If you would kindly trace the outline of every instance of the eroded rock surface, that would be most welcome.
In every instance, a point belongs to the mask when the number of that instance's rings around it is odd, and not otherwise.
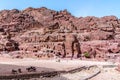
[[[120,21],[117,17],[113,16],[107,16],[99,18],[91,16],[85,17],[80,17],[78,18],[73,16],[66,10],[60,11],[56,11],[48,9],[44,7],[40,8],[31,8],[31,7],[21,11],[15,9],[13,10],[6,10],[0,11],[0,48],[1,54],[4,50],[11,54],[16,53],[16,54],[20,54],[23,56],[27,54],[35,54],[36,57],[43,58],[51,58],[56,56],[60,57],[69,58],[73,58],[84,57],[88,56],[91,58],[100,58],[105,59],[112,56],[111,55],[111,54],[115,53],[117,56],[115,55],[111,58],[115,58],[120,55],[117,54],[120,53]]]

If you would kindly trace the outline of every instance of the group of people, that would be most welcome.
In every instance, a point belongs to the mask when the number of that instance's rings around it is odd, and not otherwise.
[[[29,72],[36,72],[36,67],[31,66],[25,69],[28,71]],[[19,68],[18,70],[12,69],[11,73],[14,74],[22,73],[22,70]]]

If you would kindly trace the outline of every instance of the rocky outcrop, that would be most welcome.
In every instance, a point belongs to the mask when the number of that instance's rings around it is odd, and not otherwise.
[[[120,72],[120,64],[119,64],[117,69],[116,70]]]
[[[107,16],[99,18],[91,16],[85,17],[80,17],[78,18],[73,16],[66,10],[60,11],[56,11],[48,9],[44,7],[40,8],[31,8],[31,7],[21,11],[15,9],[11,10],[6,10],[0,11],[0,51],[8,51],[9,53],[19,51],[17,52],[23,51],[20,54],[26,53],[27,51],[36,55],[41,58],[44,57],[55,57],[55,56],[68,58],[72,58],[85,57],[85,55],[89,56],[91,58],[106,58],[106,54],[111,54],[115,53],[116,54],[120,52],[120,21],[117,17],[113,16]]]

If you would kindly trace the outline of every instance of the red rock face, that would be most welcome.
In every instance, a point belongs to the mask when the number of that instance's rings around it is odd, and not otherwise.
[[[77,18],[71,15],[67,10],[61,11],[54,11],[43,7],[41,8],[28,8],[22,11],[16,10],[17,9],[11,10],[4,10],[0,12],[0,50],[1,52],[6,51],[9,53],[16,51],[17,51],[22,54],[28,54],[28,52],[35,55],[40,58],[45,57],[52,57],[56,56],[68,58],[72,58],[85,57],[84,53],[88,52],[87,53],[90,57],[91,58],[96,58],[98,59],[101,58],[103,59],[109,56],[105,54],[109,54],[114,53],[116,54],[120,52],[120,21],[117,17],[113,16],[107,16],[99,18],[95,17],[89,17],[91,16]]]
[[[120,73],[120,65],[118,65],[117,71],[119,71]]]

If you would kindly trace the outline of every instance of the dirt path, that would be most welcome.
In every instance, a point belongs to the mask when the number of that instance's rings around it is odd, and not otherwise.
[[[56,60],[40,60],[27,58],[25,59],[6,59],[0,58],[0,74],[6,73],[10,73],[10,70],[14,68],[14,69],[21,68],[22,68],[23,72],[24,71],[26,67],[31,66],[33,66],[38,67],[38,71],[44,71],[59,70],[68,70],[74,68],[80,67],[81,66],[96,65],[100,66],[107,65],[114,65],[113,63],[109,62],[103,62],[93,61],[89,61],[73,60],[61,60],[60,62],[56,62]],[[104,68],[100,74],[89,80],[120,80],[120,73],[114,70],[114,68]],[[57,76],[53,78],[49,78],[35,79],[37,80],[80,80],[91,73],[84,71],[80,71],[82,72],[78,72],[73,74],[65,74],[58,76]],[[30,79],[33,80],[34,80],[34,79]]]

